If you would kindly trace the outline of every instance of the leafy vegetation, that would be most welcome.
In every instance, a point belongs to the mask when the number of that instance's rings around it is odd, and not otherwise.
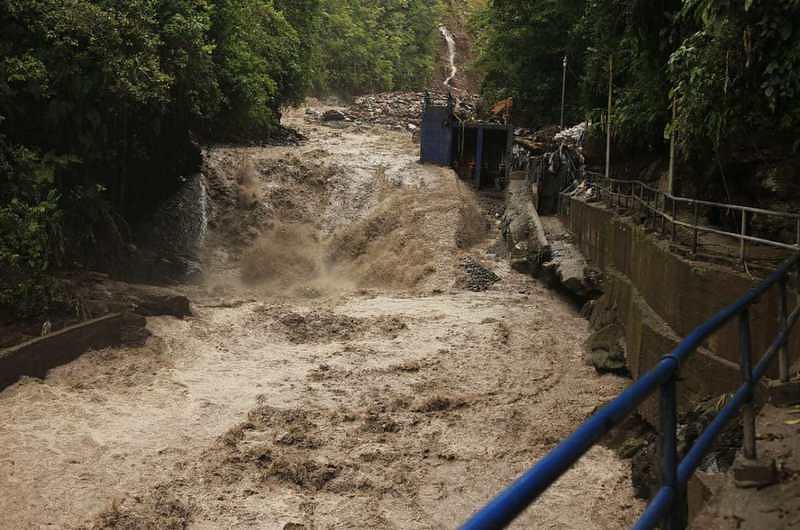
[[[610,57],[614,65],[615,110],[613,124],[617,146],[628,151],[665,153],[672,125],[671,103],[677,103],[677,127],[681,156],[694,163],[713,159],[713,166],[728,162],[745,146],[756,149],[762,140],[797,147],[797,132],[800,121],[800,0],[492,0],[473,20],[479,36],[479,67],[486,73],[484,91],[492,100],[513,95],[521,117],[535,126],[559,122],[562,56],[569,56],[568,100],[578,103],[566,109],[572,121],[591,117],[596,123],[605,109]]]
[[[363,92],[376,92],[420,88],[429,81],[433,72],[435,52],[439,37],[437,23],[441,8],[437,0],[321,0],[321,16],[317,36],[318,45],[313,83],[315,93],[333,93],[347,96]]]
[[[44,310],[54,297],[49,278],[57,267],[89,267],[110,270],[123,258],[119,250],[131,241],[132,229],[180,185],[182,178],[199,170],[199,142],[230,141],[265,141],[278,131],[281,106],[300,101],[310,92],[350,95],[366,91],[422,87],[432,73],[439,3],[435,0],[90,0],[6,0],[0,3],[0,278],[0,308],[11,306],[18,315]]]
[[[560,111],[563,59],[565,55],[571,59],[570,71],[580,71],[580,64],[574,62],[582,60],[582,41],[579,35],[572,35],[570,31],[579,21],[583,0],[539,0],[535,1],[491,0],[484,9],[476,11],[472,23],[477,28],[478,69],[484,74],[483,93],[488,100],[497,100],[514,97],[516,114],[525,121],[538,124],[558,122]],[[573,121],[580,112],[572,104],[567,117]]]

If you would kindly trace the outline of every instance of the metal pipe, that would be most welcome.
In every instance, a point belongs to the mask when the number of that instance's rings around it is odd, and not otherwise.
[[[788,312],[787,289],[787,278],[785,275],[780,282],[780,305],[778,319],[779,328],[780,332],[785,333],[788,331]],[[780,381],[785,383],[789,381],[790,374],[789,371],[788,336],[787,341],[782,345],[779,351],[779,373]]]
[[[676,153],[676,103],[673,98],[672,105],[672,123],[670,139],[670,154],[668,176],[668,194],[674,194],[674,173]]]
[[[660,416],[661,480],[662,487],[669,488],[675,493],[675,498],[672,504],[672,509],[665,515],[665,530],[684,530],[686,526],[681,523],[683,509],[681,505],[685,501],[685,497],[679,494],[680,489],[677,480],[678,455],[677,450],[677,398],[676,383],[677,369],[676,373],[661,385],[659,407]]]
[[[685,484],[700,464],[703,458],[711,447],[718,434],[724,427],[736,414],[743,403],[751,392],[749,388],[743,386],[736,392],[731,400],[717,415],[701,434],[694,442],[690,450],[684,457],[678,467],[678,481]]]
[[[605,434],[613,428],[657,389],[676,376],[679,367],[709,336],[738,315],[744,312],[775,284],[785,278],[787,273],[800,265],[800,255],[795,255],[788,259],[764,280],[734,303],[726,307],[686,336],[671,353],[667,355],[651,370],[642,376],[610,403],[590,418],[514,483],[473,516],[463,527],[469,529],[486,529],[503,528],[512,521],[550,486]],[[752,398],[753,386],[763,375],[776,351],[787,339],[789,331],[800,317],[800,306],[794,310],[787,324],[787,329],[781,332],[753,371],[748,367],[749,379],[699,436],[686,456],[677,467],[675,481],[678,491],[684,486],[721,430],[745,402]],[[664,486],[635,528],[650,528],[654,517],[660,517],[672,504],[676,489]],[[749,324],[746,317],[741,320],[743,350],[749,352]],[[671,469],[671,461],[663,465],[667,470]],[[666,395],[665,408],[672,402]]]
[[[677,235],[677,223],[676,225],[677,217],[677,203],[673,198],[672,203],[672,242],[676,241]]]
[[[740,251],[740,260],[742,264],[745,264],[745,248],[746,226],[746,211],[742,211],[741,220],[741,228]]]
[[[661,522],[664,515],[672,505],[675,492],[672,488],[666,487],[662,487],[653,498],[638,521],[634,525],[633,530],[650,530],[656,528]]]
[[[613,401],[591,417],[572,434],[551,451],[534,466],[472,517],[462,526],[462,530],[483,530],[504,528],[535,500],[585,453],[598,440],[631,412],[648,397],[652,390],[670,378],[678,367],[678,363],[674,357],[666,357],[652,370],[631,385]]]
[[[739,315],[740,355],[740,369],[743,382],[746,387],[751,388],[753,384],[752,375],[751,345],[750,326],[749,309],[745,308]],[[755,418],[755,414],[753,406],[752,393],[747,398],[743,406],[742,412],[743,420],[743,451],[745,458],[752,459],[756,459]]]
[[[800,246],[800,217],[798,217],[796,221],[796,244],[799,248]]]
[[[725,203],[714,202],[684,197],[676,196],[672,194],[667,194],[671,199],[688,204],[696,203],[702,205],[740,211],[744,210],[750,213],[767,215],[794,219],[800,221],[800,214],[791,213],[764,209],[749,206]],[[643,187],[653,191],[658,191],[657,188],[649,186],[640,181],[636,181]],[[620,179],[613,179],[611,178],[607,180],[618,182],[627,182]],[[588,172],[592,174],[597,173]]]
[[[780,348],[788,339],[791,331],[800,317],[800,307],[797,307],[788,318],[787,331],[778,335],[774,340],[766,352],[753,369],[753,380],[758,381],[763,377],[770,365],[773,359]]]

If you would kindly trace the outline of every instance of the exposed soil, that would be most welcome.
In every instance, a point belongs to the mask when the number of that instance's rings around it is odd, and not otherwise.
[[[44,381],[27,379],[0,393],[0,494],[1,528],[276,528],[443,528],[457,525],[568,434],[599,405],[618,394],[625,382],[611,375],[599,376],[581,361],[589,325],[566,303],[535,281],[510,269],[497,253],[499,233],[495,201],[480,199],[449,170],[420,165],[409,134],[354,126],[339,128],[305,122],[303,111],[292,111],[285,117],[310,140],[298,147],[220,148],[207,152],[206,176],[210,207],[204,283],[180,288],[194,301],[193,317],[148,317],[152,336],[144,347],[96,351],[51,372]],[[518,527],[576,529],[628,527],[642,509],[631,488],[629,465],[608,449],[597,446],[520,520]],[[470,290],[465,276],[481,289]]]

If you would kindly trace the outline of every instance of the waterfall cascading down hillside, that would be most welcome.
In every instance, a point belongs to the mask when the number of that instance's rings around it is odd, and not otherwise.
[[[162,203],[151,218],[140,227],[139,243],[143,246],[142,261],[134,279],[142,281],[184,281],[193,277],[201,272],[200,255],[208,230],[208,193],[203,175],[197,174],[187,178],[179,190],[171,197]]]
[[[458,69],[455,62],[456,56],[456,45],[455,38],[451,31],[443,25],[438,28],[440,32],[446,41],[448,48],[448,56],[450,67],[450,74],[443,84],[450,89],[455,89],[451,84],[458,72]]]

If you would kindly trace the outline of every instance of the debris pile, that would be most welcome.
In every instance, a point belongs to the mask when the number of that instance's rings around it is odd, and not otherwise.
[[[555,141],[561,143],[566,143],[570,145],[579,146],[583,145],[587,132],[587,122],[582,122],[570,128],[558,132],[554,137]]]
[[[569,195],[574,198],[587,202],[595,202],[599,199],[597,187],[587,180],[583,180],[575,185],[574,189],[569,192]]]
[[[462,259],[462,265],[466,273],[465,287],[470,290],[476,292],[486,291],[495,283],[502,279],[493,272],[481,265],[478,261],[471,257],[466,257]]]
[[[538,130],[526,129],[515,129],[515,143],[525,148],[532,154],[540,155],[558,149],[558,143],[555,139],[555,135],[559,133],[559,126],[549,126]]]
[[[411,124],[419,128],[423,107],[425,92],[389,92],[359,97],[347,110],[348,117],[355,121],[399,127],[406,127]],[[462,119],[474,119],[477,113],[478,101],[478,96],[456,97],[454,113]],[[431,99],[435,105],[447,105],[447,95],[442,93],[430,93]]]

